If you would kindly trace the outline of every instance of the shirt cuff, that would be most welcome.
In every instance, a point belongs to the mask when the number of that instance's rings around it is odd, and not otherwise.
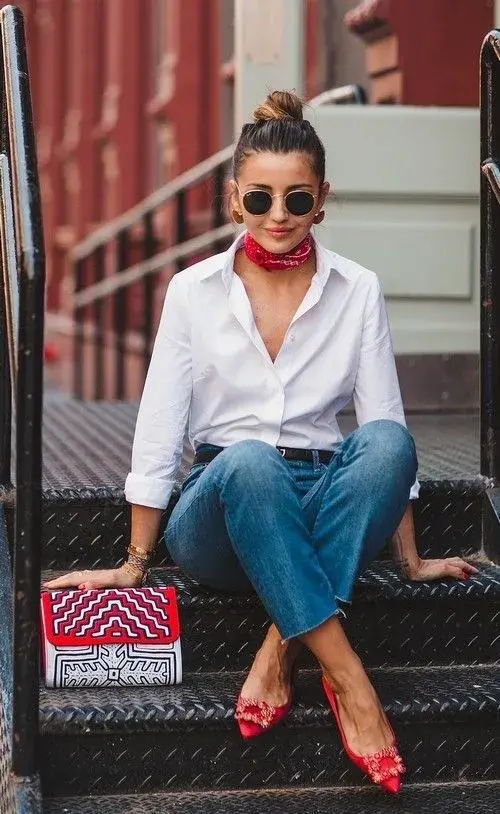
[[[127,476],[125,483],[125,495],[127,502],[152,508],[165,509],[169,502],[171,495],[176,484],[176,480],[165,480],[149,477],[131,472]]]
[[[419,479],[417,479],[411,488],[410,493],[410,500],[414,500],[418,499],[420,490],[420,484],[418,480]]]

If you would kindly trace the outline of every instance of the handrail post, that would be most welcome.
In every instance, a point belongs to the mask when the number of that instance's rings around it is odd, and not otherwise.
[[[84,390],[84,374],[83,370],[84,360],[84,308],[76,306],[73,310],[73,388],[74,396],[79,399],[83,398]],[[84,288],[85,264],[85,259],[79,259],[76,264],[74,292],[78,293]]]
[[[481,473],[492,481],[494,485],[498,484],[500,473],[500,205],[496,195],[500,192],[497,182],[500,153],[500,31],[491,31],[484,41],[481,52],[481,180],[480,196],[481,216],[481,319],[480,323],[481,349]]]
[[[225,171],[225,165],[219,165],[214,172],[214,183],[212,201],[212,228],[216,229],[224,224],[225,220],[224,203],[224,194],[226,174]],[[219,252],[223,250],[223,245],[219,242],[214,244],[214,251]]]
[[[186,190],[180,190],[176,196],[176,244],[181,245],[186,240],[187,236],[186,202]],[[180,258],[176,263],[176,271],[179,272],[184,268],[184,261]]]
[[[128,293],[126,289],[119,289],[114,296],[114,319],[115,341],[115,398],[119,400],[124,399],[126,387],[125,358],[126,349],[127,309]],[[129,237],[126,229],[119,233],[116,246],[116,270],[118,274],[127,268],[128,255]]]
[[[104,324],[105,305],[102,300],[96,300],[93,304],[92,312],[93,320],[94,366],[93,374],[94,382],[94,400],[101,400],[104,396],[104,378],[105,374],[104,365],[105,323]],[[103,246],[98,246],[93,254],[93,281],[97,283],[101,281],[104,277],[104,258],[105,252]]]
[[[153,321],[154,289],[155,285],[152,273],[144,277],[142,285],[143,291],[143,315],[142,332],[144,376],[146,376],[149,366],[151,354],[151,348],[153,336]],[[143,219],[143,259],[147,260],[154,256],[156,248],[156,242],[154,233],[153,212],[147,212]]]

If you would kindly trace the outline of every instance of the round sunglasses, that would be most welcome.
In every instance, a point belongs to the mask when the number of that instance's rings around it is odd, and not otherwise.
[[[287,209],[290,214],[297,216],[301,216],[309,214],[313,209],[315,205],[316,197],[311,192],[304,190],[293,190],[284,195],[280,193],[274,195],[264,190],[255,189],[244,193],[242,197],[243,206],[249,214],[258,216],[266,214],[271,209],[274,197],[283,197]]]

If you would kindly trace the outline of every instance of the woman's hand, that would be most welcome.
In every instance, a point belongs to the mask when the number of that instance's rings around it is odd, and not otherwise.
[[[413,581],[427,581],[445,578],[466,579],[474,574],[478,573],[479,569],[459,557],[453,557],[441,559],[418,559],[415,565],[405,568],[405,574],[406,578]]]
[[[94,571],[88,570],[83,570],[72,572],[44,583],[42,587],[49,590],[56,590],[70,588],[74,587],[83,590],[111,587],[137,587],[141,585],[142,580],[140,576],[132,574],[128,569],[122,567],[114,569],[98,570]]]

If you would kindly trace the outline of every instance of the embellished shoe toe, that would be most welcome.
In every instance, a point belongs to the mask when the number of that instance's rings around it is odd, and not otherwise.
[[[283,706],[274,706],[263,700],[249,699],[244,698],[240,695],[237,701],[235,715],[242,737],[248,739],[262,734],[278,724],[288,715],[292,706],[292,693],[289,699]]]
[[[395,794],[399,793],[401,785],[401,777],[406,770],[395,742],[390,746],[373,754],[367,755],[357,755],[348,749],[349,756],[354,763],[366,773],[373,783],[380,785],[389,792]]]

